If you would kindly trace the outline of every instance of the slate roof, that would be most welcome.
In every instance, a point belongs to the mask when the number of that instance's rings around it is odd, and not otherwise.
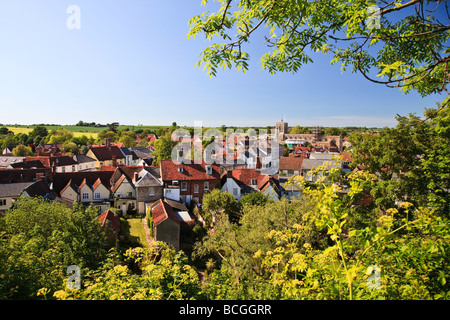
[[[35,182],[19,182],[21,183],[16,183],[0,184],[0,198],[3,197],[18,197],[23,191],[34,183]]]
[[[100,146],[102,147],[91,147],[90,149],[93,153],[99,162],[100,161],[112,160],[114,155],[117,159],[122,159],[126,157],[123,154],[117,146],[110,146],[109,148],[104,146]]]
[[[74,155],[73,158],[78,164],[90,162],[95,162],[96,160],[92,158],[82,154],[77,154],[79,155]]]

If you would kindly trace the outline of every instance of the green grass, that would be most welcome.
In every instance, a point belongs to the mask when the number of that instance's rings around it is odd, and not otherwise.
[[[125,219],[127,226],[121,226],[121,233],[123,231],[126,236],[128,237],[130,242],[134,245],[145,247],[147,246],[147,242],[144,227],[141,218],[129,218]],[[123,219],[120,224],[122,225],[122,224]]]

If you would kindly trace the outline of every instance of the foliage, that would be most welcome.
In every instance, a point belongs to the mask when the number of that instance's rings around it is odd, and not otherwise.
[[[136,135],[134,132],[130,131],[122,131],[121,135],[119,139],[119,142],[123,143],[125,147],[129,148],[132,147],[136,146]]]
[[[102,267],[96,270],[83,270],[83,288],[79,290],[66,289],[55,292],[54,296],[58,299],[121,300],[149,300],[200,299],[203,295],[197,273],[194,268],[187,264],[187,257],[181,252],[170,249],[163,243],[158,242],[156,246],[149,249],[139,248],[129,248],[125,254],[127,265],[123,265],[117,257],[116,253],[112,251]],[[138,267],[137,273],[132,270],[131,266]]]
[[[30,147],[25,146],[21,144],[19,144],[12,150],[12,154],[17,157],[22,157],[34,155]]]
[[[213,222],[215,218],[219,213],[224,213],[228,215],[231,219],[236,220],[239,218],[240,211],[239,210],[239,204],[235,198],[231,194],[227,192],[223,192],[219,189],[213,189],[212,191],[204,195],[203,199],[202,204],[204,211],[203,216],[206,220],[210,220],[204,217],[210,217]]]
[[[78,208],[74,211],[56,202],[47,202],[39,198],[32,199],[21,196],[0,220],[2,234],[0,242],[0,298],[5,299],[24,299],[35,298],[37,290],[44,287],[52,292],[59,288],[68,265],[76,265],[80,267],[96,267],[106,250],[106,239],[101,228],[96,209],[83,210]]]
[[[416,206],[430,206],[439,214],[448,214],[450,210],[450,195],[447,191],[450,186],[450,176],[448,170],[450,155],[449,107],[438,111],[438,109],[429,109],[425,112],[431,119],[424,121],[413,115],[406,117],[398,117],[397,128],[385,128],[376,135],[354,133],[351,137],[351,142],[355,149],[352,155],[354,162],[364,167],[370,172],[379,176],[380,182],[372,189],[372,195],[380,208],[385,210],[393,206],[396,202],[404,200],[411,202]]]
[[[162,159],[163,160],[167,160],[171,159],[172,153],[172,151],[176,144],[176,142],[172,141],[170,133],[166,133],[165,135],[154,141],[153,142],[153,146],[156,150],[151,154],[155,157],[156,157],[155,161],[155,165],[159,165]]]
[[[203,34],[207,40],[221,39],[206,48],[202,53],[197,66],[206,68],[210,76],[216,75],[218,67],[241,70],[245,72],[248,68],[249,54],[244,50],[249,40],[263,34],[268,50],[260,59],[261,67],[272,74],[279,72],[296,72],[304,65],[313,61],[311,52],[332,53],[331,64],[339,62],[343,71],[350,67],[353,72],[359,72],[370,81],[401,88],[406,92],[415,90],[424,96],[434,93],[445,91],[448,83],[447,64],[450,59],[445,44],[450,35],[448,8],[442,1],[410,1],[404,4],[400,1],[387,2],[370,0],[353,1],[343,0],[308,1],[286,0],[279,1],[267,0],[237,1],[229,0],[217,0],[220,6],[217,12],[207,11],[190,19],[190,29],[187,35],[188,38]],[[368,8],[373,5],[378,5],[379,23],[371,23],[377,18]],[[447,17],[437,15],[441,11],[447,11]],[[206,5],[209,1],[203,0],[202,4]]]

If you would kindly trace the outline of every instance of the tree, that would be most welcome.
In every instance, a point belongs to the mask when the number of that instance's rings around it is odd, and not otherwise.
[[[117,122],[113,122],[109,124],[107,124],[108,130],[109,131],[113,131],[111,132],[117,133],[117,128],[119,127],[119,123]]]
[[[203,197],[202,205],[205,213],[209,213],[209,214],[213,220],[219,213],[224,213],[228,215],[232,221],[237,221],[240,215],[239,204],[235,198],[231,194],[227,192],[223,192],[218,189],[214,189],[209,193],[205,194]]]
[[[123,143],[125,146],[126,147],[128,148],[136,146],[137,142],[136,141],[136,135],[134,132],[130,131],[123,131],[119,139],[119,142]]]
[[[379,183],[373,188],[372,193],[378,206],[385,211],[397,202],[407,200],[417,206],[432,206],[439,214],[448,214],[450,207],[450,196],[447,191],[450,187],[450,176],[447,169],[450,164],[450,153],[449,108],[439,110],[439,106],[435,109],[427,109],[426,114],[431,118],[427,121],[422,121],[416,116],[411,114],[407,117],[397,117],[398,123],[395,128],[384,128],[376,135],[355,133],[350,136],[350,140],[354,149],[352,155],[355,163],[362,165],[368,171],[379,176]]]
[[[79,152],[79,148],[76,143],[75,143],[71,141],[66,141],[63,145],[64,149],[66,154],[71,155],[77,155]]]
[[[240,202],[241,207],[248,206],[263,206],[270,201],[271,201],[268,195],[260,192],[250,192],[241,197]]]
[[[396,88],[402,88],[404,92],[415,90],[424,96],[434,93],[448,92],[446,88],[450,78],[447,71],[447,65],[450,60],[449,49],[444,45],[450,36],[450,19],[449,10],[445,3],[438,0],[430,1],[414,0],[404,3],[367,0],[355,1],[339,0],[301,1],[285,0],[281,1],[265,0],[239,1],[227,0],[218,0],[221,6],[217,13],[208,11],[189,19],[190,29],[188,39],[203,33],[208,41],[218,37],[225,43],[213,43],[202,52],[198,66],[204,65],[210,76],[216,75],[218,67],[229,68],[234,67],[245,72],[248,68],[249,54],[244,51],[246,44],[258,34],[265,33],[264,38],[269,51],[260,58],[262,69],[273,74],[277,72],[296,72],[304,65],[313,61],[310,52],[332,53],[331,64],[340,62],[342,71],[350,67],[352,71],[361,73],[363,77],[373,82]],[[375,12],[369,8],[376,3],[380,10]],[[447,16],[437,14],[446,10]]]
[[[116,141],[117,137],[117,135],[114,131],[102,130],[98,133],[97,138],[97,140],[101,142],[102,142],[106,139],[110,139],[112,141]]]
[[[41,126],[37,125],[39,126],[34,127],[32,131],[28,134],[30,142],[34,143],[36,146],[43,142],[43,139],[48,135],[48,131],[46,127],[45,126]]]
[[[63,144],[68,141],[69,141],[74,138],[73,132],[63,128],[60,128],[55,130],[51,130],[49,134],[49,143],[52,144]]]
[[[20,197],[0,220],[1,231],[0,250],[0,295],[1,299],[25,299],[36,298],[37,291],[42,288],[48,289],[51,295],[53,291],[58,290],[66,277],[66,270],[69,265],[77,265],[82,269],[86,267],[96,268],[108,249],[105,236],[101,227],[97,210],[91,208],[86,210],[79,208],[72,210],[66,206],[57,202],[49,202],[39,198],[30,198]]]
[[[167,160],[171,159],[172,151],[172,149],[176,146],[176,142],[172,141],[171,136],[168,132],[166,134],[153,142],[153,147],[154,145],[155,151],[151,154],[156,157],[155,164],[158,165],[160,164],[161,160]]]
[[[14,132],[10,131],[7,127],[0,127],[0,135],[6,135],[12,133]]]
[[[30,147],[25,146],[21,144],[19,144],[12,150],[12,154],[17,157],[21,157],[32,156],[33,154],[33,153]]]
[[[302,127],[298,125],[296,126],[289,131],[289,134],[306,134],[311,133],[309,129],[306,127]]]

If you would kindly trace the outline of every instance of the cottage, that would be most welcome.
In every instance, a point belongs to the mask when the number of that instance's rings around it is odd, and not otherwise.
[[[302,157],[298,157],[292,154],[291,156],[291,154],[287,157],[281,157],[279,163],[279,172],[285,175],[300,175],[302,166],[302,163],[304,158]]]
[[[52,200],[56,199],[55,195],[51,191],[45,182],[41,180],[34,182],[22,182],[16,183],[0,184],[0,213],[5,211],[9,209],[19,196],[32,197],[42,197],[46,199]]]
[[[180,248],[180,242],[182,226],[191,224],[194,222],[187,209],[184,204],[170,199],[160,199],[149,206],[153,222],[153,232],[155,241],[162,241],[172,246],[178,251]]]
[[[126,165],[126,159],[124,155],[118,146],[112,145],[107,141],[106,146],[91,146],[86,154],[89,157],[95,159],[96,163],[95,166],[98,170],[102,166],[109,166]]]
[[[73,158],[76,161],[77,165],[77,171],[88,171],[95,170],[96,168],[96,159],[94,159],[85,155],[81,154],[76,154],[78,155],[74,155]]]
[[[94,205],[101,213],[110,208],[111,204],[111,199],[110,180],[114,172],[112,171],[85,171],[87,172],[55,173],[53,176],[52,188],[55,193],[59,194],[63,202],[70,206],[75,202],[81,203],[85,206]]]
[[[270,176],[262,173],[255,169],[237,169],[235,170],[229,170],[222,175],[221,179],[222,191],[231,193],[235,198],[235,199],[239,201],[243,195],[252,192],[260,192],[269,195],[270,199],[277,200],[281,197],[281,190],[279,185],[278,176]]]
[[[185,203],[189,205],[193,201],[201,204],[203,199],[204,194],[209,192],[220,183],[220,167],[215,164],[208,164],[204,161],[200,164],[176,164],[171,160],[163,160],[161,163],[161,176],[164,186],[164,197]]]

